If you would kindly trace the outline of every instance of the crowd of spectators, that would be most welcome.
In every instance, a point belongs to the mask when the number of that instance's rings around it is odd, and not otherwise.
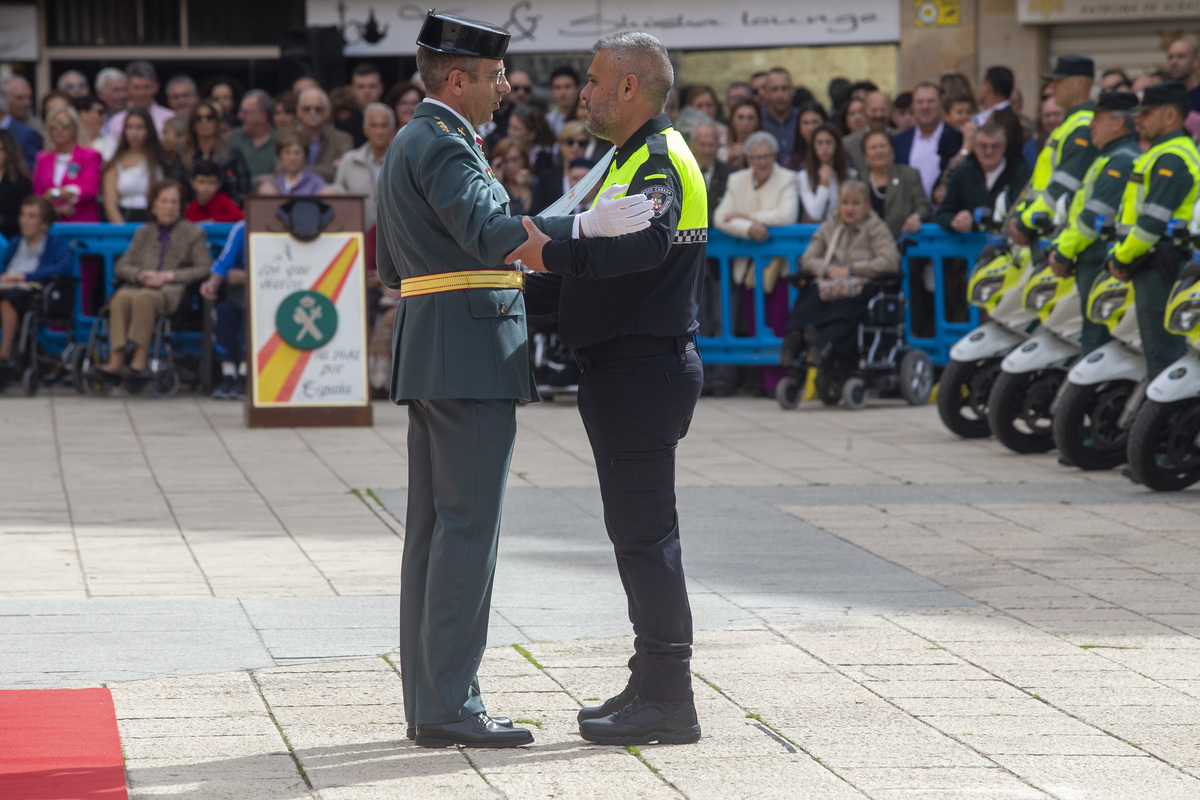
[[[6,267],[27,272],[39,269],[32,254],[58,253],[29,229],[38,215],[69,222],[145,223],[136,258],[166,251],[180,225],[208,221],[233,222],[242,218],[243,197],[250,194],[351,194],[365,197],[365,225],[375,225],[375,187],[389,143],[425,96],[419,74],[388,88],[376,66],[356,65],[345,86],[324,86],[305,76],[275,95],[225,76],[198,84],[188,75],[173,75],[162,87],[154,65],[139,61],[90,76],[68,70],[36,101],[29,82],[17,75],[0,84],[0,233],[12,242]],[[783,336],[789,315],[785,275],[838,273],[868,248],[875,264],[891,263],[891,253],[876,253],[880,229],[895,241],[931,222],[954,234],[976,229],[976,209],[1014,201],[1046,140],[1067,111],[1045,90],[1027,115],[1012,69],[993,65],[976,87],[961,73],[931,76],[892,95],[869,80],[834,79],[823,90],[803,85],[784,67],[730,77],[725,87],[682,81],[672,93],[668,112],[696,155],[709,191],[710,225],[732,236],[763,241],[775,226],[803,222],[820,224],[825,249],[800,264],[774,263],[763,273],[767,325]],[[478,129],[490,166],[509,194],[513,214],[537,214],[569,190],[612,145],[588,134],[580,99],[581,79],[574,66],[563,64],[538,77],[517,69],[506,73],[510,91],[491,122]],[[1193,42],[1181,39],[1169,45],[1165,69],[1136,77],[1115,68],[1102,73],[1098,88],[1139,90],[1165,79],[1182,80],[1200,111],[1200,57]],[[120,337],[143,346],[145,310],[169,309],[173,292],[132,277],[130,294],[144,299],[122,303]],[[737,292],[735,334],[750,335],[755,325],[751,294],[756,272],[739,261],[732,270]],[[374,314],[394,306],[394,293],[368,279]],[[713,333],[713,279],[710,275],[702,325]],[[187,276],[209,267],[190,263],[172,271]],[[0,339],[0,363],[10,358],[8,335]],[[1200,114],[1192,115],[1188,129],[1200,136]],[[140,349],[134,351],[133,368],[142,369]],[[16,307],[5,294],[4,315]],[[164,295],[151,303],[146,288]],[[709,386],[722,393],[736,385]],[[768,391],[767,381],[749,388]],[[27,206],[30,196],[46,202]]]

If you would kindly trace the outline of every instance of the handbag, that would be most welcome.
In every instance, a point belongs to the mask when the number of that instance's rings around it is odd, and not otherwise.
[[[839,278],[817,278],[817,287],[819,299],[823,302],[828,302],[857,297],[862,291],[865,285],[864,279],[858,276],[850,276]],[[839,224],[827,249],[824,260],[824,270],[827,271],[845,227]]]
[[[863,290],[865,283],[863,278],[854,275],[841,278],[822,278],[817,281],[818,294],[821,301],[826,302],[857,297]]]

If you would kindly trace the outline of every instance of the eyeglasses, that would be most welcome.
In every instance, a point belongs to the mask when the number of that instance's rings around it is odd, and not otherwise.
[[[464,70],[462,71],[469,74],[478,75],[491,79],[496,86],[500,85],[504,82],[506,74],[506,69],[501,68],[498,72],[492,73],[485,73],[476,71]],[[517,86],[512,88],[516,90]]]
[[[580,147],[586,147],[590,142],[586,139],[572,139],[568,138],[563,140],[563,144],[570,145]]]

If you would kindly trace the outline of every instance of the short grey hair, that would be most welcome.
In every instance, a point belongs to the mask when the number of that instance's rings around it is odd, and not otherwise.
[[[58,79],[56,86],[59,90],[62,90],[67,82],[70,76],[74,75],[84,79],[84,83],[86,84],[87,80],[85,75],[80,70],[71,69],[63,73]]]
[[[382,113],[386,114],[390,127],[394,129],[397,127],[397,121],[393,109],[382,103],[378,102],[371,102],[364,107],[362,112],[364,132],[369,116],[373,113]]]
[[[717,124],[712,121],[700,121],[692,127],[690,135],[686,138],[690,139],[692,137],[703,128],[709,129],[719,138],[720,134],[720,130]]]
[[[197,86],[194,80],[186,75],[180,74],[173,77],[167,82],[166,87],[168,94],[173,86],[186,85],[190,87],[192,91],[198,94]]]
[[[274,101],[270,95],[265,91],[260,89],[252,89],[243,96],[242,100],[251,99],[268,118],[272,116],[274,109]]]
[[[298,106],[302,104],[302,99],[304,95],[311,93],[317,93],[319,96],[326,112],[330,112],[332,108],[331,102],[328,94],[323,89],[316,87],[311,87],[301,91],[297,98],[297,102]]]
[[[666,49],[658,39],[645,31],[626,31],[608,35],[597,41],[591,51],[593,56],[602,51],[609,51],[625,73],[635,75],[641,88],[646,94],[652,105],[661,112],[666,106],[667,100],[674,82],[674,72]]]
[[[142,60],[130,62],[127,66],[125,71],[129,79],[137,77],[145,79],[154,83],[158,83],[157,71],[149,61]]]
[[[765,146],[769,148],[773,154],[777,155],[779,152],[779,143],[775,136],[768,131],[756,131],[749,135],[744,143],[744,152],[748,154],[760,146]]]
[[[1135,132],[1135,127],[1137,115],[1137,111],[1132,109],[1127,110],[1118,110],[1110,111],[1110,116],[1119,119],[1123,122],[1126,133],[1130,134]]]
[[[124,71],[114,67],[106,67],[97,74],[94,85],[97,93],[103,92],[109,83],[117,80],[127,83],[129,78]]]

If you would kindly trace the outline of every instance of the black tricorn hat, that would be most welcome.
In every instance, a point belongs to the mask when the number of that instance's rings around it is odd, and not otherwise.
[[[1096,111],[1106,110],[1111,111],[1126,111],[1134,109],[1138,104],[1138,100],[1137,95],[1131,92],[1121,92],[1101,92],[1095,106]]]
[[[487,23],[450,14],[438,14],[435,9],[430,9],[416,41],[419,46],[444,53],[501,60],[506,54],[511,34],[502,28]]]
[[[1092,59],[1083,56],[1069,55],[1059,57],[1053,71],[1042,75],[1043,80],[1050,80],[1072,76],[1083,76],[1094,79],[1095,74],[1094,63]]]
[[[1146,108],[1169,105],[1189,104],[1188,92],[1184,84],[1178,81],[1171,80],[1147,87],[1143,92],[1140,108]]]

